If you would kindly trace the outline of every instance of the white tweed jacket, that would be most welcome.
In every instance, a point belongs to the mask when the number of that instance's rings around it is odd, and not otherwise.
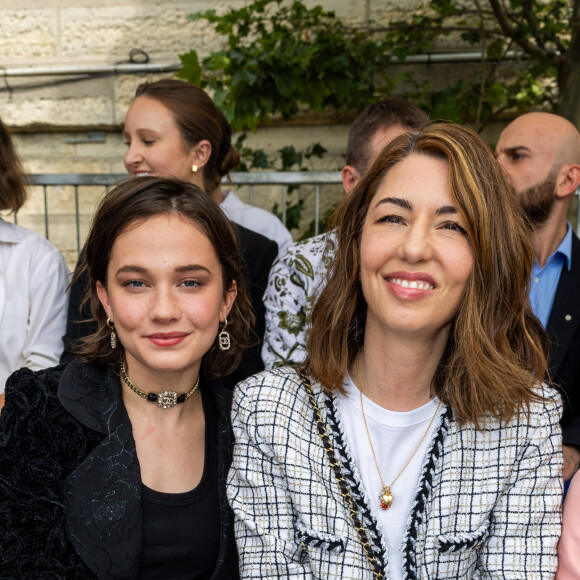
[[[562,464],[559,394],[544,385],[540,389],[547,402],[534,404],[507,425],[488,418],[480,431],[469,425],[459,427],[449,409],[443,414],[429,446],[403,544],[403,577],[407,579],[552,579],[557,567],[556,545],[561,532]],[[235,514],[235,528],[242,578],[343,579],[372,580],[373,572],[351,520],[317,430],[312,405],[296,370],[284,368],[258,374],[236,386],[232,416],[236,443],[228,483],[228,497]],[[345,440],[336,400],[323,392],[320,384],[312,383],[314,395],[352,495],[385,578],[389,578],[389,554]]]

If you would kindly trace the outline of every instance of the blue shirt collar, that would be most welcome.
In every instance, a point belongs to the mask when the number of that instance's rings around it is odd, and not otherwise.
[[[555,254],[559,253],[563,255],[566,261],[567,270],[570,270],[571,266],[572,239],[572,230],[570,222],[567,222],[567,230],[566,234],[561,243],[554,253]]]

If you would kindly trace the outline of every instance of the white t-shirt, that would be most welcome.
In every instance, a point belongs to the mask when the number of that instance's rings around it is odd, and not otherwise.
[[[248,229],[258,233],[276,242],[278,246],[278,253],[281,254],[293,241],[291,234],[279,219],[272,213],[264,209],[246,204],[235,194],[231,191],[223,191],[225,198],[220,205],[227,217],[232,221]]]
[[[388,580],[400,580],[402,576],[402,545],[408,520],[417,490],[426,452],[439,419],[434,420],[427,435],[411,461],[392,487],[393,503],[388,510],[381,510],[379,498],[382,492],[382,486],[372,452],[362,415],[359,391],[347,374],[344,383],[346,395],[338,394],[338,407],[347,442],[359,472],[366,493],[388,547]],[[407,412],[394,412],[381,407],[363,395],[365,415],[384,483],[389,486],[412,455],[431,420],[439,402],[437,398],[418,408]],[[441,405],[438,414],[442,414],[445,405]]]

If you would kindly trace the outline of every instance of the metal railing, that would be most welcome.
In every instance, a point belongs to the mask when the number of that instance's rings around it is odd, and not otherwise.
[[[279,198],[282,221],[286,224],[286,213],[288,197],[290,188],[305,186],[310,186],[314,188],[314,235],[318,234],[318,229],[320,218],[320,202],[322,193],[321,188],[328,186],[336,186],[342,184],[340,171],[313,171],[309,172],[262,172],[258,173],[236,172],[230,174],[230,183],[236,186],[248,188],[247,201],[254,206],[257,188],[271,186],[281,186],[281,193]],[[51,188],[68,186],[73,188],[74,204],[74,218],[76,242],[76,252],[79,254],[83,240],[81,234],[81,215],[79,199],[79,189],[85,187],[103,187],[107,189],[120,182],[129,178],[126,174],[28,174],[30,185],[42,187],[42,216],[44,224],[44,236],[50,240],[50,218],[49,203]],[[576,210],[573,221],[573,225],[576,232],[580,232],[580,211]],[[577,199],[580,194],[580,187],[576,192]],[[13,219],[18,224],[18,214]],[[224,178],[224,186],[229,184]]]
[[[310,186],[314,188],[314,214],[315,234],[317,234],[320,217],[321,187],[341,184],[341,173],[337,171],[313,171],[311,172],[266,172],[256,173],[236,172],[230,174],[230,181],[224,180],[224,185],[232,184],[236,186],[248,188],[248,202],[253,206],[256,198],[256,190],[262,187],[273,186],[281,186],[280,204],[282,221],[286,224],[286,214],[288,197],[290,188],[305,186]],[[76,248],[79,253],[83,241],[81,237],[81,215],[79,197],[79,189],[85,187],[103,187],[107,189],[120,182],[129,178],[126,174],[28,174],[30,185],[42,187],[42,197],[44,228],[44,236],[50,240],[50,221],[49,200],[52,188],[67,186],[73,188],[74,206],[74,221],[76,229]],[[18,223],[18,214],[14,218]]]

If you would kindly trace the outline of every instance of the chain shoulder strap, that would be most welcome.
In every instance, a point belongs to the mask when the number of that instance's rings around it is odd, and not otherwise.
[[[364,527],[360,518],[346,481],[343,475],[340,462],[337,457],[327,432],[326,426],[322,418],[320,410],[316,402],[309,378],[305,373],[299,371],[299,375],[302,380],[314,411],[314,414],[318,432],[320,436],[329,461],[339,486],[342,497],[348,509],[351,520],[355,528],[368,560],[372,568],[375,580],[385,580],[380,565],[374,554],[368,533]]]

